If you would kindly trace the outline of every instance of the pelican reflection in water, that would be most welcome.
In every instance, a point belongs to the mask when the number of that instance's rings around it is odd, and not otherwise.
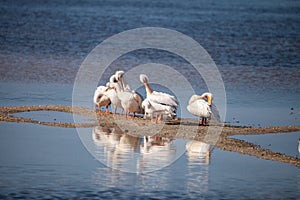
[[[209,190],[209,173],[210,165],[209,167],[211,153],[213,149],[213,146],[209,144],[199,141],[198,141],[192,140],[194,141],[189,141],[186,145],[186,153],[188,161],[187,166],[187,170],[188,170],[186,178],[187,182],[187,190],[189,191],[190,197],[190,198],[194,199],[199,198],[196,196],[192,196],[194,195],[194,191],[198,191],[205,196]]]
[[[206,164],[209,164],[211,153],[213,149],[213,146],[209,144],[199,141],[198,141],[192,140],[194,141],[189,141],[186,145],[187,154],[190,161],[201,161]]]
[[[129,163],[130,159],[134,156],[139,146],[140,142],[140,138],[132,136],[128,134],[124,133],[117,127],[113,128],[105,128],[100,126],[96,126],[93,130],[93,141],[96,146],[96,155],[99,160],[104,162],[106,165],[115,169],[122,169],[126,170],[126,166],[124,169],[125,164],[128,168],[136,167],[134,163]],[[128,166],[128,162],[129,164],[131,166]]]
[[[106,128],[98,126],[93,129],[93,141],[95,145],[96,149],[96,155],[99,160],[104,162],[108,166],[123,171],[136,172],[140,172],[153,171],[159,169],[168,165],[176,158],[176,147],[173,143],[173,139],[157,136],[145,136],[141,138],[123,132],[118,128]]]
[[[172,141],[172,139],[164,137],[158,136],[144,136],[143,139],[143,143],[140,147],[142,155],[143,154],[150,154],[152,153],[166,151],[173,150]]]
[[[167,166],[173,162],[175,160],[176,156],[176,147],[173,142],[173,139],[168,138],[159,136],[144,136],[143,139],[143,144],[140,145],[140,150],[141,154],[139,162],[137,167],[139,172],[147,172],[156,170]]]

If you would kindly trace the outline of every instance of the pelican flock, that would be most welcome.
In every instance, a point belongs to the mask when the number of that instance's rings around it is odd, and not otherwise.
[[[167,93],[152,90],[149,83],[149,78],[144,74],[140,74],[140,82],[144,85],[146,92],[146,97],[145,99],[139,94],[130,88],[126,81],[124,76],[126,72],[122,71],[116,71],[110,78],[108,83],[104,86],[100,86],[96,88],[93,99],[95,104],[100,111],[100,106],[105,106],[105,113],[109,113],[108,110],[108,106],[112,104],[113,116],[115,116],[118,108],[125,112],[125,117],[127,120],[132,112],[132,120],[136,114],[143,114],[145,118],[150,117],[151,121],[156,124],[161,122],[165,116],[172,118],[176,118],[176,111],[178,107],[178,103],[175,97]],[[194,115],[202,118],[201,125],[207,125],[207,119],[211,118],[214,107],[212,106],[213,94],[207,92],[200,95],[195,94],[191,96],[187,106],[187,110]]]

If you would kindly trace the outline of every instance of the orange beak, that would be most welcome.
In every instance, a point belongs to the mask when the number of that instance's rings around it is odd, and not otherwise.
[[[208,102],[208,105],[211,106],[212,104],[212,100],[211,96],[207,95],[206,97]]]

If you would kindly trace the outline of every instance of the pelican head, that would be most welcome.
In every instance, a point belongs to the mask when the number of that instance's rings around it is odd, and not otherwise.
[[[211,93],[207,92],[205,93],[204,93],[200,96],[203,98],[207,98],[208,105],[211,106],[212,105],[213,95]]]
[[[120,70],[121,71],[116,71],[115,76],[117,81],[118,81],[123,78],[123,77],[125,73],[124,71]]]
[[[123,78],[123,77],[125,73],[124,71],[116,71],[115,75],[117,82],[119,82],[120,87],[121,91],[124,91],[125,89],[125,84]]]
[[[111,76],[110,79],[110,83],[114,83],[118,82],[117,77],[115,74]]]
[[[149,82],[149,78],[144,74],[140,74],[140,81],[143,83],[148,83]]]
[[[152,94],[153,91],[151,89],[148,83],[149,82],[149,78],[144,74],[140,74],[140,80],[145,86],[147,94]]]
[[[110,89],[113,89],[117,92],[121,91],[120,90],[119,84],[118,83],[114,83],[108,82],[106,86]]]

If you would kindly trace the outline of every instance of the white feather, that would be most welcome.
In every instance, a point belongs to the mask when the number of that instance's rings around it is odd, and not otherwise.
[[[98,86],[94,93],[94,97],[93,98],[94,104],[101,106],[108,105],[110,104],[110,100],[106,93],[107,87],[103,86],[99,86],[99,88]]]
[[[187,110],[192,114],[200,117],[204,117],[207,118],[211,116],[211,111],[210,107],[206,101],[202,99],[198,99],[189,103],[188,107],[187,105]]]
[[[171,117],[176,116],[176,110],[178,106],[178,104],[174,96],[171,95],[166,93],[160,92],[152,91],[148,83],[149,79],[145,74],[141,74],[140,77],[140,81],[144,84],[146,89],[147,97],[144,101],[143,104],[145,112],[146,117],[149,113],[151,116],[155,113],[156,114],[170,115]]]

